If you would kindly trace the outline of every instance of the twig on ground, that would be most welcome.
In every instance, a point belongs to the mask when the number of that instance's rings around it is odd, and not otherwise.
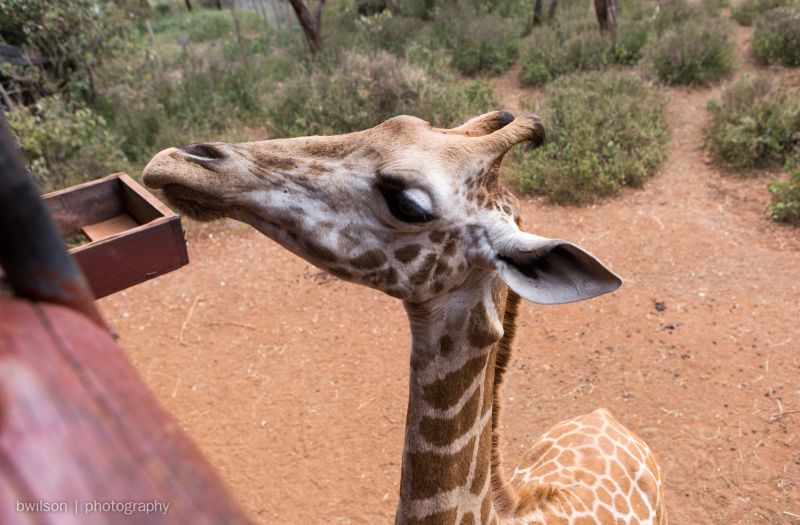
[[[179,336],[179,343],[184,346],[186,345],[184,338],[184,334],[187,326],[192,316],[196,306],[201,299],[201,296],[197,295],[195,298],[189,310],[185,319],[182,324]]]

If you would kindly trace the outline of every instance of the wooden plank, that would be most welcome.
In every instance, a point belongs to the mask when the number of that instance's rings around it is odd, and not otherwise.
[[[175,216],[170,218],[160,218],[119,235],[76,247],[70,251],[87,277],[95,297],[100,298],[174,270],[188,263],[188,257],[179,218]],[[181,231],[178,236],[175,231]]]
[[[137,227],[139,225],[128,213],[124,213],[98,223],[84,226],[80,230],[92,241],[96,241],[119,234]]]
[[[27,502],[67,502],[68,512],[10,512],[0,504],[0,519],[4,525],[35,523],[49,525],[77,524],[100,525],[119,523],[162,524],[243,524],[248,522],[201,454],[172,418],[157,404],[117,345],[103,332],[77,313],[60,306],[9,300],[0,301],[0,410],[4,420],[0,428],[0,491],[0,503],[15,503],[21,496]],[[86,505],[96,501],[170,503],[166,514],[136,512],[129,516],[113,512],[85,513]],[[4,488],[11,487],[11,496]]]
[[[117,173],[100,179],[48,194],[43,198],[63,235],[71,236],[82,231],[93,241],[74,247],[68,251],[74,256],[90,284],[95,298],[100,298],[176,269],[188,263],[188,255],[179,216],[157,199],[127,174]]]
[[[82,226],[103,221],[125,212],[118,174],[113,174],[96,180],[47,194],[43,199],[62,236],[67,237],[79,233]]]
[[[119,173],[119,179],[121,184],[122,196],[125,207],[129,214],[137,220],[140,224],[144,224],[159,217],[171,217],[177,215],[170,208],[165,205],[139,184],[132,178],[124,173]]]

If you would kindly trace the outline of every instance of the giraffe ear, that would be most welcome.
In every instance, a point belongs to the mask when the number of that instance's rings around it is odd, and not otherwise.
[[[511,239],[507,239],[502,248],[497,251],[497,269],[501,278],[509,287],[526,300],[540,304],[562,304],[587,299],[614,291],[622,284],[622,280],[591,254],[573,243],[561,240],[548,239],[523,232],[516,232]]]

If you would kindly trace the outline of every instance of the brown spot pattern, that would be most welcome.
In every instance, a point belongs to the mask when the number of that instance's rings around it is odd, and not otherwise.
[[[437,257],[435,253],[429,253],[420,267],[410,278],[411,283],[418,286],[424,284],[428,279],[436,263]]]
[[[457,508],[451,509],[435,513],[421,519],[412,519],[408,521],[408,525],[455,525],[457,518]]]
[[[459,400],[475,379],[475,378],[486,365],[487,361],[486,356],[479,356],[468,361],[459,369],[448,374],[443,378],[424,386],[424,397],[425,401],[435,408],[443,410],[454,406]]]
[[[461,450],[452,454],[437,454],[429,452],[409,453],[408,458],[412,499],[427,499],[441,492],[446,492],[465,485],[469,474],[471,459],[475,444],[474,436]]]
[[[394,253],[395,257],[401,262],[408,263],[414,260],[419,254],[421,250],[421,245],[417,244],[411,244],[402,247],[398,249]]]
[[[448,445],[458,438],[464,435],[473,425],[477,416],[480,397],[480,390],[476,389],[474,393],[458,413],[452,419],[442,419],[426,417],[422,418],[419,429],[421,435],[431,444],[442,447]]]
[[[376,268],[382,265],[387,261],[387,256],[380,250],[375,249],[364,252],[350,261],[353,267],[360,269],[369,269]]]
[[[477,348],[484,348],[496,342],[501,337],[496,329],[490,322],[483,302],[478,302],[472,309],[469,315],[467,334],[470,345]]]

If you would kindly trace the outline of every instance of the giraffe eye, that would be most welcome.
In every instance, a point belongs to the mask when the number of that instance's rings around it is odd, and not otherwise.
[[[383,196],[392,215],[398,220],[409,223],[424,223],[429,222],[435,218],[430,209],[431,204],[430,199],[425,192],[415,189],[405,189],[382,184],[377,186]]]

